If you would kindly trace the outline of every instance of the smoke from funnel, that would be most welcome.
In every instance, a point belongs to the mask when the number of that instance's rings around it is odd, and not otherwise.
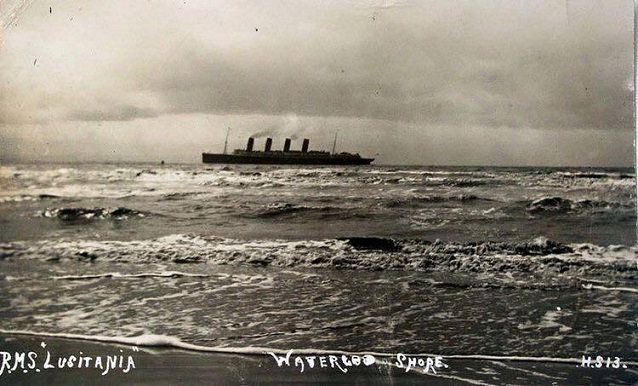
[[[290,114],[283,118],[282,122],[276,125],[270,124],[268,128],[252,133],[250,136],[256,139],[268,137],[286,137],[295,140],[299,139],[308,129],[295,114]]]
[[[269,137],[282,137],[284,136],[293,140],[299,139],[299,133],[306,131],[303,129],[295,129],[295,133],[291,133],[290,130],[282,129],[278,130],[272,129],[270,130],[265,130],[256,132],[251,134],[250,136],[256,139],[260,138]]]
[[[271,129],[272,130],[265,130],[254,133],[250,135],[250,137],[257,138],[261,138],[269,136],[273,136],[276,135],[276,131]]]

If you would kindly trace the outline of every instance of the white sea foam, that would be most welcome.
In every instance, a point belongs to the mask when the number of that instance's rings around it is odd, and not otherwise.
[[[559,333],[566,333],[572,330],[572,328],[558,321],[562,318],[572,316],[572,313],[566,310],[558,309],[547,311],[542,317],[540,322],[538,325],[539,328],[548,328],[553,329],[558,328]]]
[[[608,287],[596,285],[588,284],[582,284],[583,289],[592,290],[610,291],[627,292],[638,293],[638,288],[624,287]]]
[[[632,293],[631,287],[619,285],[607,287],[602,285],[610,282],[612,278],[620,280],[624,275],[630,277],[638,270],[635,247],[605,247],[588,244],[563,245],[541,237],[530,242],[510,243],[505,242],[459,243],[428,242],[415,240],[397,240],[373,238],[332,239],[295,241],[268,239],[250,241],[189,234],[174,234],[151,240],[117,241],[82,240],[46,240],[31,242],[20,242],[0,243],[0,258],[52,260],[68,259],[82,261],[127,261],[137,263],[157,263],[161,262],[270,265],[282,267],[314,267],[386,270],[418,270],[462,272],[543,273],[547,276],[558,275],[601,280],[601,286],[585,283],[584,289],[601,290],[617,289]],[[118,273],[104,273],[97,276],[85,275],[85,279],[105,277],[120,277]],[[173,276],[185,274],[169,272],[165,273],[150,273],[145,275]]]
[[[210,275],[201,274],[187,273],[175,271],[167,271],[165,272],[147,272],[131,274],[125,274],[118,272],[110,272],[97,274],[75,275],[54,276],[50,279],[57,280],[85,280],[89,279],[112,278],[139,278],[156,277],[165,278],[188,277],[207,277]]]
[[[120,336],[88,335],[64,333],[40,332],[25,330],[18,330],[0,329],[0,333],[10,335],[19,335],[44,337],[79,340],[147,347],[163,347],[210,353],[220,353],[250,355],[268,355],[272,352],[279,355],[288,353],[291,349],[284,349],[264,347],[225,347],[205,346],[184,342],[175,336],[150,334],[128,337]],[[582,364],[582,358],[569,358],[526,356],[512,356],[461,354],[410,353],[409,353],[403,353],[407,356],[414,357],[431,357],[440,356],[446,359],[475,360],[504,361],[535,362],[567,364]],[[372,355],[376,357],[392,357],[397,354],[387,352],[334,350],[305,348],[295,349],[293,354],[306,355]],[[637,366],[638,362],[630,361],[622,361],[628,365]]]

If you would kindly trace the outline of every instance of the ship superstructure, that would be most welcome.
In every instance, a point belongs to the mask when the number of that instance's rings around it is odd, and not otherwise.
[[[333,148],[333,152],[323,151],[309,150],[309,139],[303,139],[301,150],[291,150],[292,138],[286,138],[282,150],[272,150],[273,141],[271,137],[266,139],[263,151],[254,150],[255,141],[253,137],[249,137],[248,141],[245,149],[237,149],[231,154],[202,153],[202,162],[207,163],[252,164],[288,164],[311,165],[368,165],[375,159],[362,157],[358,154],[353,154],[345,152],[335,153]]]

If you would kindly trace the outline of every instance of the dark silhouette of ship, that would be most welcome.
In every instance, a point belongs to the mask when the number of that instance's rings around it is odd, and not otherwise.
[[[335,153],[336,139],[335,135],[335,144],[332,152],[322,151],[315,151],[309,150],[309,139],[304,139],[301,150],[291,150],[291,139],[286,137],[283,150],[272,150],[272,138],[266,138],[264,151],[257,151],[253,149],[254,145],[254,138],[249,138],[245,149],[235,149],[232,154],[226,154],[227,140],[226,141],[223,154],[207,153],[202,153],[202,162],[207,163],[238,164],[285,164],[308,165],[368,165],[375,159],[371,158],[364,158],[357,154],[353,154],[344,152],[340,153]]]

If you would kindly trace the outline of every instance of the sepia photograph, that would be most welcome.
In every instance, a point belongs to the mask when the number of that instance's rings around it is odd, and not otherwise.
[[[635,3],[623,0],[0,0],[0,384],[5,385],[423,385],[638,385],[638,273],[635,93]]]

